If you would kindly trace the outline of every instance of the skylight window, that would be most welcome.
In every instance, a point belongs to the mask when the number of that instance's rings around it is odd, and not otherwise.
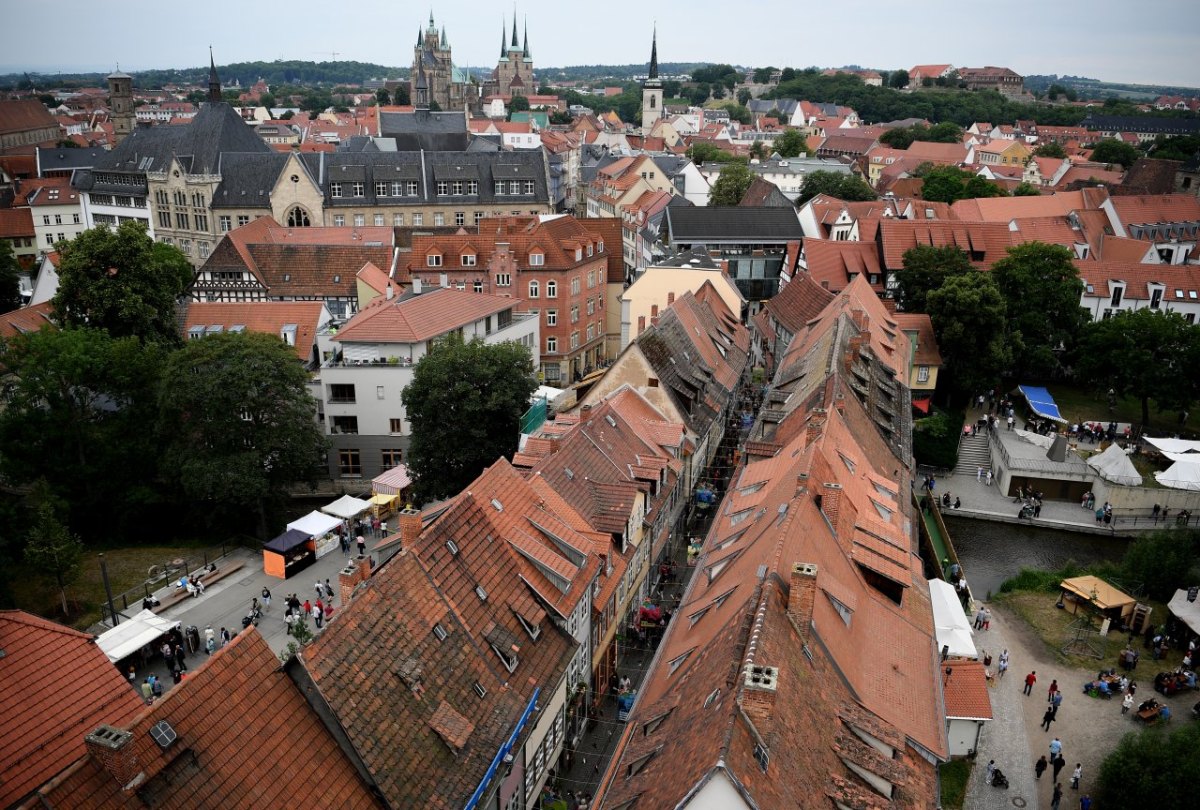
[[[847,456],[839,452],[839,456],[851,474],[855,474],[856,467],[855,462]]]
[[[669,675],[674,674],[693,652],[694,648],[683,653],[670,661],[668,665],[669,669]]]
[[[765,486],[765,482],[758,482],[742,488],[737,491],[738,495],[743,497],[759,491]]]
[[[890,521],[894,512],[873,499],[871,501],[881,518],[886,521]]]
[[[447,631],[437,622],[433,627],[432,632],[439,641],[444,641],[448,636]]]
[[[730,525],[735,526],[739,524],[749,517],[753,510],[748,508],[740,511],[732,515],[730,519]]]

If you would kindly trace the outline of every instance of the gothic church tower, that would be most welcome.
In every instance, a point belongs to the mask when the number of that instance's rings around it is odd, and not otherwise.
[[[656,38],[656,25],[652,40],[652,48],[647,79],[643,85],[642,98],[642,117],[641,126],[644,134],[649,134],[654,125],[663,115],[662,105],[663,101],[663,94],[662,83],[659,78]]]

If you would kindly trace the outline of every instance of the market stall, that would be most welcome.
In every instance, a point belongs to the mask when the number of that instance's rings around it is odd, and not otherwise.
[[[1136,600],[1098,577],[1088,575],[1066,579],[1060,583],[1061,594],[1058,605],[1065,608],[1069,606],[1072,614],[1076,614],[1080,605],[1090,605],[1093,609],[1104,617],[1111,620],[1119,626],[1129,621],[1136,605]]]
[[[157,641],[172,630],[180,626],[179,622],[159,617],[149,609],[144,609],[97,637],[96,644],[107,656],[111,662],[116,663],[138,652]]]
[[[1030,411],[1039,417],[1066,424],[1066,420],[1062,417],[1059,409],[1052,396],[1045,387],[1026,385],[1019,385],[1018,390],[1027,401]]]
[[[370,499],[370,509],[372,516],[381,520],[385,520],[393,514],[396,510],[396,505],[399,500],[399,495],[374,494]]]
[[[343,495],[341,498],[321,508],[321,512],[332,515],[344,520],[351,520],[362,515],[370,509],[371,502],[348,495]]]
[[[263,545],[263,569],[266,574],[285,579],[312,564],[316,559],[316,546],[314,538],[305,532],[295,529],[290,529]]]
[[[948,656],[959,658],[976,659],[978,654],[972,635],[971,623],[966,615],[961,602],[953,585],[941,579],[932,579],[928,581],[932,606],[936,639],[939,650],[944,650]]]
[[[1092,456],[1087,459],[1087,464],[1097,470],[1100,476],[1106,480],[1115,484],[1126,486],[1141,486],[1143,478],[1130,459],[1127,451],[1114,442],[1103,452]]]
[[[313,511],[307,515],[286,525],[288,529],[296,529],[306,534],[313,539],[316,558],[320,558],[339,547],[338,539],[334,532],[336,528],[342,524],[342,519],[321,512]]]
[[[406,498],[408,489],[412,483],[411,476],[405,464],[399,464],[394,467],[385,471],[372,480],[372,492],[377,495],[388,495],[397,496],[402,500]]]

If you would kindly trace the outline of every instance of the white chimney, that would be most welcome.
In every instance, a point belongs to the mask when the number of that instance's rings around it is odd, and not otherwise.
[[[393,285],[389,282],[387,285],[385,295],[387,300],[392,300],[395,294]]]
[[[445,288],[449,288],[448,274],[442,272],[439,276],[439,283],[440,287]]]
[[[419,276],[414,275],[412,281],[412,291],[414,295],[420,295],[422,292],[422,282]]]

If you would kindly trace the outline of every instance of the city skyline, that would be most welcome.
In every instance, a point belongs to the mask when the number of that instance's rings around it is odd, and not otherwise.
[[[546,0],[524,0],[514,11],[522,38],[528,24],[530,50],[537,67],[635,64],[648,60],[652,29],[657,21],[660,62],[726,62],[746,66],[833,67],[854,64],[881,70],[906,69],[916,64],[949,63],[960,66],[1004,65],[1023,75],[1050,74],[1087,76],[1113,82],[1200,87],[1200,6],[1183,0],[1147,0],[1133,20],[1126,5],[1110,0],[1096,0],[1083,14],[1076,3],[1046,0],[1033,18],[964,20],[964,5],[946,0],[925,0],[917,10],[865,0],[841,0],[835,19],[776,0],[760,0],[746,19],[746,34],[730,39],[721,20],[729,14],[727,5],[710,0],[665,0],[649,12],[635,3],[610,4],[583,19],[564,22],[561,7]],[[193,7],[128,0],[120,16],[81,0],[68,0],[55,4],[24,4],[5,12],[13,30],[51,31],[65,20],[90,32],[89,37],[47,50],[37,36],[16,37],[0,65],[0,72],[107,71],[119,65],[126,71],[195,67],[207,61],[207,45],[212,44],[218,64],[258,60],[363,61],[394,67],[408,66],[417,31],[427,25],[430,10],[390,6],[371,0],[343,0],[333,27],[319,18],[330,6],[313,0],[292,0],[285,12],[269,17],[269,27],[239,25],[247,3],[213,0],[203,8],[212,13],[196,15]],[[499,5],[486,10],[432,5],[437,28],[443,27],[460,67],[487,68],[496,64],[499,30],[511,30],[514,9]],[[141,29],[188,32],[183,36],[128,36],[131,19]],[[588,32],[584,41],[574,34],[578,25]],[[256,2],[253,16],[267,7]]]

